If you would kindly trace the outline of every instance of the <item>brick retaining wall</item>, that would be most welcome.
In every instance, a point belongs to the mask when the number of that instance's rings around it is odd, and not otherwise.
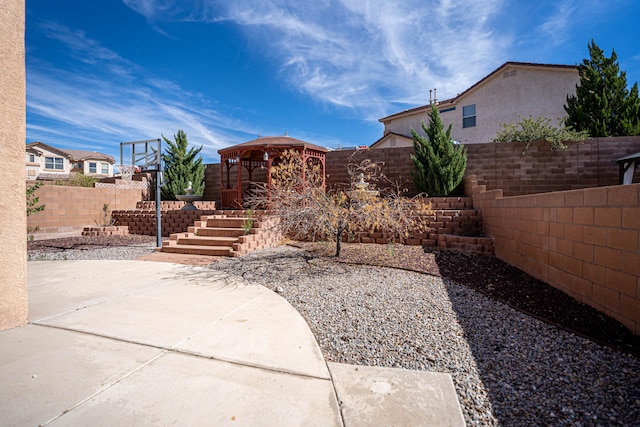
[[[570,295],[580,301],[602,311],[623,323],[636,334],[640,334],[640,184],[610,186],[540,194],[504,197],[501,190],[485,191],[484,186],[478,186],[472,177],[467,177],[468,190],[473,193],[474,206],[482,210],[484,226],[487,234],[494,238],[496,256],[514,266]]]
[[[184,232],[204,215],[213,215],[216,211],[214,202],[208,202],[208,206],[212,209],[184,210],[179,210],[185,202],[162,202],[161,213],[161,220],[162,236],[167,237],[174,233],[179,233]],[[118,226],[128,226],[129,234],[134,234],[156,236],[156,215],[154,202],[141,202],[144,207],[152,207],[149,209],[141,209],[118,211],[113,211],[112,216]],[[176,209],[170,209],[175,206],[180,206]]]

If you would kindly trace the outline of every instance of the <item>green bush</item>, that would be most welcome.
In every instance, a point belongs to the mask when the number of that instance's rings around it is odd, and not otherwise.
[[[73,177],[65,179],[57,179],[53,181],[53,185],[65,186],[88,187],[94,187],[94,184],[100,180],[99,178],[85,175],[80,173],[76,173]]]
[[[426,138],[418,134],[415,130],[411,129],[415,154],[410,156],[415,166],[412,173],[416,189],[421,192],[433,197],[447,196],[459,185],[462,180],[466,168],[467,156],[466,149],[461,145],[455,145],[451,138],[451,124],[445,132],[437,107],[433,105],[429,115],[429,126],[427,127],[423,121],[422,126],[427,136]]]
[[[556,128],[551,125],[550,119],[541,117],[535,118],[530,117],[522,119],[519,123],[502,124],[496,136],[492,141],[497,143],[508,142],[518,142],[524,144],[524,148],[522,154],[526,152],[531,142],[538,141],[543,141],[548,143],[551,150],[565,150],[569,147],[565,143],[584,140],[588,138],[588,133],[585,131],[576,131],[569,127],[561,126]]]

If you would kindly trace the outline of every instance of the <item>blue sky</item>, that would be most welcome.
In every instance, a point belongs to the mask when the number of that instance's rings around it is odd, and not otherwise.
[[[370,144],[382,136],[383,126],[377,119],[399,111],[428,103],[429,89],[436,88],[439,100],[455,96],[507,61],[576,64],[588,57],[587,43],[592,39],[609,55],[615,48],[621,69],[626,71],[629,85],[640,80],[640,45],[636,28],[640,18],[640,4],[635,0],[517,0],[454,1],[450,0],[220,0],[26,0],[27,142],[39,141],[61,148],[94,150],[113,155],[119,164],[119,142],[171,137],[182,128],[192,145],[201,146],[205,164],[219,161],[217,150],[262,136],[285,135],[332,148]]]

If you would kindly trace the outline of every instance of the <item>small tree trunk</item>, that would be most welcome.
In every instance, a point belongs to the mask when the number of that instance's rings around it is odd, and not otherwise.
[[[341,252],[341,242],[342,236],[346,228],[346,224],[342,221],[340,221],[338,227],[336,235],[336,250],[335,257],[339,257]]]

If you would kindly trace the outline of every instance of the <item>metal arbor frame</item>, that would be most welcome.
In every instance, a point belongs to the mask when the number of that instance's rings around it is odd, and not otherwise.
[[[325,155],[328,149],[286,136],[280,137],[261,137],[255,140],[223,149],[218,151],[221,157],[220,173],[221,205],[226,208],[241,208],[243,201],[243,168],[248,172],[248,183],[253,182],[253,173],[256,168],[266,168],[267,184],[271,185],[271,169],[274,161],[281,156],[284,151],[293,149],[300,153],[305,164],[310,159],[317,159],[321,165],[322,179],[322,188],[325,188]],[[232,188],[231,175],[231,169],[236,168],[235,186]],[[305,179],[303,169],[303,179]]]
[[[164,184],[162,176],[162,156],[161,139],[155,139],[127,142],[120,142],[120,164],[123,165],[123,147],[131,147],[131,166],[140,166],[142,171],[156,172],[156,204],[156,244],[158,248],[162,247],[161,206],[161,188]],[[144,146],[144,150],[136,150],[136,146],[139,148]]]

